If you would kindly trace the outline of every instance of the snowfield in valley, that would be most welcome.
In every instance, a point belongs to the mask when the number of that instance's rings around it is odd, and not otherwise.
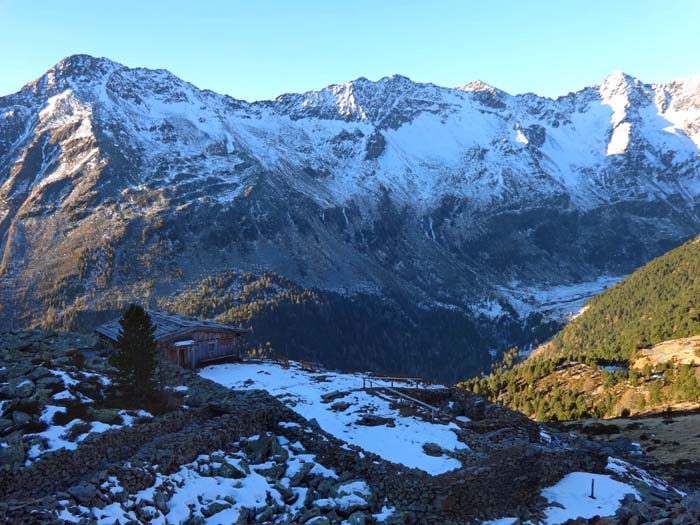
[[[384,398],[363,389],[363,375],[325,372],[307,372],[294,363],[288,368],[270,363],[218,364],[200,370],[201,376],[233,389],[265,389],[308,420],[315,419],[323,430],[346,442],[378,455],[387,460],[436,475],[461,467],[460,461],[446,454],[437,457],[426,454],[422,446],[427,443],[435,443],[445,451],[453,452],[467,449],[466,445],[459,441],[455,432],[460,427],[454,422],[447,424],[437,423],[411,416],[402,416],[397,408]],[[367,414],[392,419],[395,426],[380,425],[366,426],[357,423]],[[322,396],[338,392],[338,397],[329,402],[324,400]],[[407,382],[394,385],[403,388],[417,387],[416,383]],[[392,386],[389,381],[376,380],[375,386]]]

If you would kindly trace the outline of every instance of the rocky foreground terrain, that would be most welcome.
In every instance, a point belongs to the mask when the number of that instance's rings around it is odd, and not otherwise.
[[[395,380],[365,376],[366,384],[357,376],[305,369],[294,363],[253,362],[209,367],[201,375],[171,367],[164,374],[168,403],[157,408],[128,406],[128,399],[109,399],[110,368],[89,339],[69,334],[18,332],[1,335],[0,399],[0,515],[5,523],[79,523],[94,524],[159,523],[208,524],[221,523],[397,524],[528,523],[560,523],[564,518],[585,515],[578,523],[625,523],[692,524],[700,517],[700,497],[684,494],[631,464],[644,465],[644,455],[630,441],[595,442],[547,428],[513,412],[453,388]],[[382,431],[397,449],[413,426],[427,430],[416,437],[419,448],[408,457],[391,457],[376,443],[363,443],[363,436]],[[201,376],[228,376],[234,382],[236,367],[259,368],[244,384],[230,388]],[[274,388],[274,370],[306,381],[304,388],[295,391],[290,383]],[[598,489],[595,502],[575,493],[595,478]],[[434,412],[397,394],[401,392],[438,409]],[[328,427],[334,412],[344,428]],[[440,432],[452,432],[455,441],[440,439]],[[302,417],[306,410],[316,410],[317,418]],[[564,495],[574,486],[574,501]],[[320,395],[312,399],[309,388]],[[356,378],[357,387],[347,390]]]

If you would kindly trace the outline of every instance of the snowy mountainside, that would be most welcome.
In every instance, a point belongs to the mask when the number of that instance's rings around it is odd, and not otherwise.
[[[313,92],[283,95],[272,101],[246,102],[195,87],[164,70],[131,69],[106,59],[78,55],[67,58],[16,93],[0,98],[0,286],[4,317],[19,323],[77,327],[99,312],[117,309],[127,300],[152,302],[223,269],[278,273],[301,285],[351,295],[359,291],[395,298],[402,304],[440,306],[463,312],[466,320],[481,317],[484,304],[499,305],[507,322],[522,324],[529,313],[541,311],[537,298],[563,286],[595,287],[599,279],[622,276],[698,231],[700,116],[700,77],[651,85],[621,73],[611,74],[599,85],[552,100],[534,95],[511,95],[477,80],[455,89],[419,83],[397,74],[374,82],[363,78]],[[521,290],[536,290],[523,303]]]

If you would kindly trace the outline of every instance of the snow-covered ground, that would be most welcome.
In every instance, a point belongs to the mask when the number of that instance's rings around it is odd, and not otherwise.
[[[540,493],[550,504],[546,509],[545,525],[560,525],[568,520],[580,518],[591,518],[595,516],[614,516],[622,501],[626,496],[631,495],[636,499],[640,499],[640,494],[633,484],[642,483],[659,491],[666,492],[673,490],[667,483],[624,461],[610,457],[606,468],[613,475],[582,472],[572,472],[552,486],[546,488]],[[506,517],[483,522],[482,525],[512,525],[520,523],[516,517]],[[594,484],[594,498],[590,498],[592,481]]]
[[[52,423],[56,413],[65,413],[67,408],[60,406],[48,405],[43,410],[40,420],[48,425],[47,429],[38,433],[24,435],[25,440],[38,438],[41,444],[33,444],[27,452],[27,459],[25,463],[29,465],[43,454],[62,449],[73,450],[92,433],[101,433],[109,430],[121,428],[133,424],[137,419],[146,418],[152,418],[151,414],[143,410],[120,410],[118,414],[122,421],[118,424],[108,424],[97,421],[86,422],[77,418],[63,425]]]
[[[553,486],[544,489],[541,494],[551,505],[546,508],[544,525],[560,525],[570,520],[581,518],[591,518],[595,516],[613,516],[619,507],[622,499],[629,494],[639,499],[638,491],[629,484],[617,481],[608,475],[583,472],[574,472],[569,474]],[[482,522],[482,525],[513,525],[521,523],[517,517],[506,517]],[[592,479],[595,485],[595,498],[590,498],[591,484]]]
[[[571,285],[564,285],[545,288],[523,287],[513,282],[509,287],[500,289],[521,317],[525,318],[531,313],[538,312],[549,318],[559,320],[568,320],[576,316],[590,299],[620,281],[625,276],[602,276],[595,280]],[[479,311],[489,317],[498,317],[505,312],[496,303],[492,301],[483,305]]]
[[[46,453],[63,449],[74,450],[92,433],[99,433],[131,425],[138,420],[153,417],[150,413],[143,410],[120,410],[115,414],[114,421],[110,424],[95,420],[87,421],[77,417],[60,424],[55,421],[57,414],[68,414],[68,405],[93,405],[95,401],[78,390],[82,380],[91,379],[103,387],[110,385],[110,380],[104,375],[82,371],[77,373],[59,369],[48,370],[54,376],[58,377],[63,383],[63,389],[51,396],[51,400],[57,404],[43,405],[39,421],[47,427],[40,432],[28,433],[23,436],[23,440],[30,443],[25,464],[29,465]]]
[[[122,525],[142,521],[145,515],[151,525],[163,525],[187,523],[202,523],[208,525],[225,525],[236,523],[244,512],[255,514],[255,522],[295,523],[306,510],[306,505],[312,505],[326,512],[335,511],[341,516],[348,515],[358,509],[369,510],[372,491],[364,481],[339,481],[336,472],[317,463],[313,454],[308,454],[300,443],[291,443],[283,436],[264,435],[247,438],[233,444],[231,452],[217,451],[199,456],[195,461],[181,466],[177,472],[170,474],[157,473],[152,485],[136,493],[114,498],[116,500],[100,508],[71,505],[65,499],[57,511],[57,518],[76,523],[92,519],[99,525]],[[320,478],[328,484],[327,497],[313,500],[305,483],[310,477]],[[112,476],[100,487],[116,496],[125,491],[117,478]],[[378,519],[387,518],[394,510],[383,506],[382,511],[374,516]],[[271,457],[262,457],[256,450],[274,451]]]
[[[639,494],[631,485],[612,479],[609,475],[580,472],[573,472],[566,476],[556,484],[543,490],[542,494],[552,505],[546,509],[546,525],[558,525],[568,520],[580,517],[585,518],[591,518],[596,515],[603,516],[613,516],[620,505],[620,501],[627,495],[631,494],[638,498]],[[590,498],[591,485],[594,481],[594,498]]]
[[[292,362],[288,368],[272,363],[247,363],[243,364],[225,364],[206,367],[199,372],[201,376],[233,389],[243,389],[250,388],[267,390],[306,419],[315,419],[323,430],[346,442],[378,455],[387,460],[436,475],[461,467],[461,462],[445,453],[437,457],[426,454],[422,446],[427,443],[436,443],[447,453],[467,449],[466,445],[458,440],[455,430],[459,428],[456,423],[443,424],[401,414],[388,400],[363,389],[363,375],[324,372],[320,373],[307,372]],[[395,426],[380,425],[368,426],[357,424],[365,414],[393,419]],[[337,397],[330,401],[324,400],[322,396],[337,392]],[[410,381],[395,386],[407,388],[418,386]],[[390,382],[379,380],[374,382],[378,386],[390,386]]]

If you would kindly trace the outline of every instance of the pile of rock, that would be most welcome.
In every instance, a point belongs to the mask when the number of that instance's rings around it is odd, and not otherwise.
[[[183,465],[174,473],[164,475],[157,467],[149,466],[110,469],[92,482],[71,487],[67,492],[70,497],[59,502],[54,512],[65,519],[88,520],[91,516],[103,521],[125,523],[130,520],[141,522],[159,521],[197,525],[210,521],[228,522],[238,525],[257,523],[311,523],[319,525],[341,524],[358,525],[377,523],[377,515],[381,514],[381,523],[403,523],[402,515],[380,507],[376,496],[366,482],[353,479],[347,474],[339,476],[332,470],[322,466],[298,443],[292,444],[283,436],[268,432],[232,443],[226,449],[198,456],[193,462]]]
[[[101,406],[107,397],[106,390],[110,382],[107,376],[111,370],[105,358],[92,349],[70,348],[77,342],[86,342],[72,334],[54,334],[38,331],[13,334],[3,334],[0,338],[5,347],[0,347],[0,463],[0,471],[8,472],[20,465],[33,461],[44,452],[61,448],[74,448],[91,433],[137,422],[151,415],[139,410],[127,411]],[[87,364],[86,352],[92,356]]]
[[[640,525],[644,524],[657,525],[697,525],[700,521],[700,492],[695,492],[684,496],[677,494],[673,496],[667,493],[645,494],[643,501],[638,501],[631,497],[627,498],[614,517],[603,518],[597,517],[586,519],[572,520],[569,525]]]

